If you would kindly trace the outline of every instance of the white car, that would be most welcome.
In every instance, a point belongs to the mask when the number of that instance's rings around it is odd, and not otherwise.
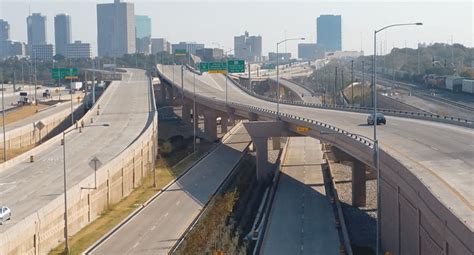
[[[10,220],[11,216],[11,211],[8,207],[4,206],[1,206],[0,209],[0,225],[2,225],[6,220]]]

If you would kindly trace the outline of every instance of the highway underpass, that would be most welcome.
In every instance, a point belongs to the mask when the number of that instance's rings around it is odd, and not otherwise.
[[[127,69],[122,81],[114,81],[109,87],[91,111],[84,117],[85,127],[81,129],[72,127],[66,137],[66,162],[69,209],[69,235],[73,234],[99,216],[102,210],[109,204],[116,202],[129,193],[141,180],[146,171],[150,169],[156,138],[156,115],[153,104],[152,90],[148,78],[143,70]],[[63,149],[60,142],[61,137],[57,136],[38,147],[40,151],[34,157],[34,163],[25,160],[0,172],[0,183],[2,188],[0,192],[1,202],[12,209],[12,219],[0,227],[0,250],[2,254],[17,253],[46,253],[63,240],[64,216],[63,169]],[[97,187],[94,178],[94,170],[87,164],[95,156],[103,163],[97,172]],[[117,180],[121,182],[121,186],[116,185]]]
[[[281,165],[281,171],[276,192],[264,237],[260,254],[276,255],[297,254],[339,254],[339,248],[342,242],[339,238],[335,222],[335,217],[329,197],[326,192],[322,166],[325,162],[319,141],[310,137],[291,137],[286,150],[286,154]]]
[[[448,254],[469,254],[474,252],[473,233],[474,225],[473,208],[474,198],[471,189],[474,172],[474,132],[472,128],[425,120],[387,116],[387,125],[379,126],[382,198],[382,248],[395,254],[415,254],[444,252]],[[366,114],[289,105],[280,105],[281,119],[285,130],[296,132],[298,126],[309,127],[308,131],[298,133],[302,135],[308,135],[333,144],[368,165],[373,167],[372,156],[373,152],[371,139],[373,127],[366,125]],[[229,104],[225,106],[225,76],[208,74],[199,75],[189,71],[184,71],[184,94],[189,100],[193,99],[193,84],[195,84],[196,98],[199,107],[208,111],[216,111],[228,114],[229,118],[247,118],[251,120],[276,120],[276,104],[252,97],[231,83],[228,83],[228,96]],[[161,76],[170,84],[173,67],[179,75],[181,66],[158,66]],[[181,86],[177,78],[173,93],[179,93]]]
[[[250,143],[250,138],[243,126],[239,123],[223,138],[223,142],[192,167],[180,178],[165,189],[141,211],[110,235],[101,240],[87,251],[85,254],[167,254],[180,240],[199,213],[208,202],[211,197],[245,154]]]

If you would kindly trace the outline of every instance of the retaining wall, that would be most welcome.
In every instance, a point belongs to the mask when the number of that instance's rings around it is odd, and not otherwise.
[[[97,189],[94,189],[94,172],[89,169],[83,169],[83,171],[91,171],[90,175],[69,189],[67,194],[68,202],[68,226],[69,236],[74,234],[97,218],[108,206],[117,202],[128,195],[136,187],[141,184],[144,176],[153,169],[157,148],[157,117],[154,98],[152,93],[153,100],[150,100],[153,105],[145,130],[130,146],[113,159],[97,170]],[[62,194],[41,209],[20,221],[13,227],[0,234],[0,254],[46,254],[53,248],[64,241],[64,194]],[[96,108],[100,103],[100,98],[95,106],[82,118],[86,121],[96,112]],[[59,134],[47,142],[53,143],[60,143],[61,137]]]

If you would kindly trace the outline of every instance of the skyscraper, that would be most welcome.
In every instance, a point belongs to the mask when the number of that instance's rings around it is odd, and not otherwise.
[[[234,49],[236,58],[243,59],[249,61],[260,61],[262,56],[262,36],[249,36],[249,33],[246,31],[244,35],[238,36],[234,36]]]
[[[2,19],[0,19],[0,41],[6,41],[10,39],[10,26],[8,22]]]
[[[46,16],[41,16],[41,14],[39,13],[33,13],[32,15],[27,17],[27,31],[28,43],[29,47],[33,45],[45,45],[46,43]]]
[[[66,46],[71,43],[71,20],[69,15],[67,14],[60,14],[56,15],[54,20],[55,32],[55,42],[56,54],[60,54],[64,56],[65,56]]]
[[[119,57],[125,54],[132,54],[136,52],[136,46],[134,4],[132,3],[121,2],[120,0],[115,0],[114,3],[104,4],[98,4],[97,7],[98,54],[100,56],[112,56]]]
[[[339,51],[342,49],[341,36],[342,38],[341,29],[341,15],[322,15],[317,18],[317,44],[325,49],[325,50],[330,52]]]
[[[136,44],[137,52],[142,53],[149,54],[151,50],[151,20],[148,16],[140,15],[135,15],[135,23],[136,31],[135,29],[136,37]]]

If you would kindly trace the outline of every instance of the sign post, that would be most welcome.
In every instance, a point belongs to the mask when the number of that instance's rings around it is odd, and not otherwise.
[[[97,189],[97,182],[96,173],[97,169],[101,167],[102,163],[97,157],[98,156],[95,156],[90,160],[89,165],[90,167],[94,169],[94,176],[95,188],[93,189]]]

